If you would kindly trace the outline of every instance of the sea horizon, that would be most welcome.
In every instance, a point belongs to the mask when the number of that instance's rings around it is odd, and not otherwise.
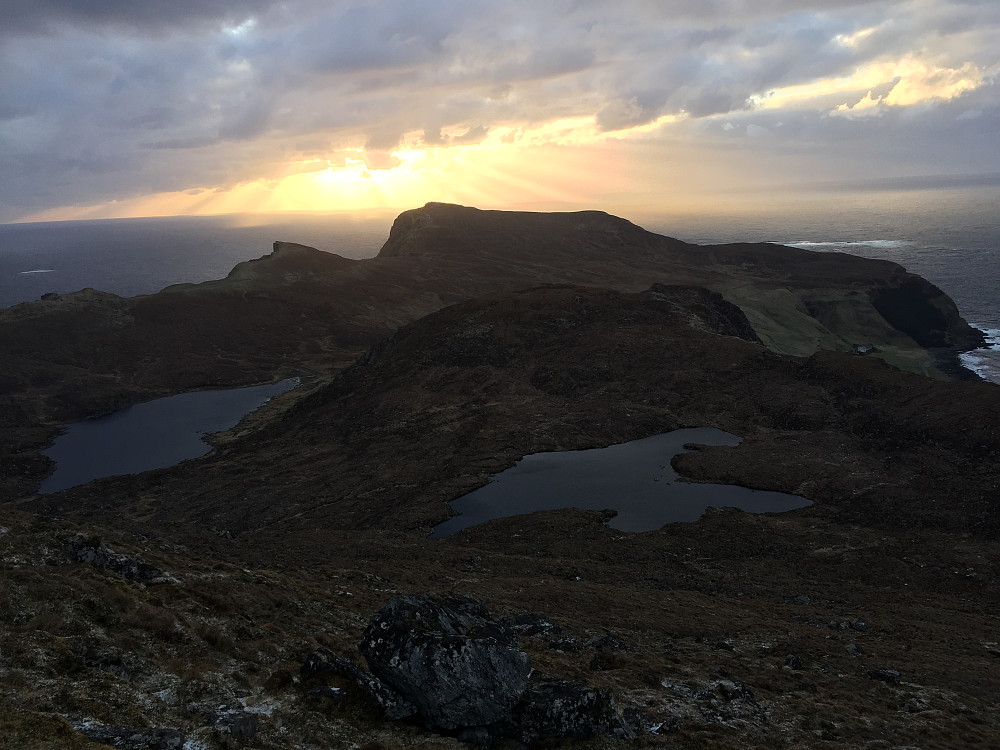
[[[270,254],[274,240],[295,242],[354,259],[373,258],[384,243],[398,211],[383,209],[357,212],[246,214],[74,220],[0,225],[0,308],[39,299],[44,293],[68,293],[88,287],[125,297],[155,293],[172,284],[201,282],[224,278],[236,264]],[[992,208],[1000,203],[1000,186],[978,186],[974,188],[895,191],[794,196],[741,210],[614,212],[648,230],[696,244],[739,242],[773,242],[819,252],[840,252],[894,261],[938,286],[956,302],[963,317],[996,344],[1000,340],[1000,219]],[[1000,350],[993,348],[963,355],[964,364],[989,380],[1000,383]]]

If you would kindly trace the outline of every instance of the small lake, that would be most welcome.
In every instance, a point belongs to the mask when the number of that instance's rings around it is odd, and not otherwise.
[[[83,484],[102,477],[136,473],[170,466],[208,453],[212,448],[203,440],[205,435],[233,428],[244,416],[265,404],[274,396],[288,391],[297,386],[300,380],[294,378],[275,383],[244,388],[190,392],[134,405],[105,416],[69,425],[49,449],[42,452],[56,463],[56,470],[41,483],[40,492],[46,494]]]
[[[739,437],[714,428],[688,428],[598,449],[541,453],[526,456],[511,468],[495,476],[490,483],[450,503],[459,514],[433,528],[432,537],[441,538],[488,520],[546,510],[573,508],[592,510],[614,509],[619,514],[608,521],[608,525],[621,531],[636,532],[655,530],[668,523],[697,521],[709,507],[734,507],[753,513],[782,512],[808,506],[812,502],[796,495],[769,491],[759,491],[733,485],[706,484],[681,481],[669,463],[675,455],[685,452],[685,444],[735,446],[741,441]]]

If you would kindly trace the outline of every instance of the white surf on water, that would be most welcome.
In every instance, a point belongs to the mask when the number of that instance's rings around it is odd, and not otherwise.
[[[877,239],[873,240],[830,241],[800,241],[781,243],[793,247],[819,252],[841,252],[888,260],[893,260],[943,287],[951,285],[945,275],[943,283],[937,279],[933,264],[928,264],[928,268],[916,270],[924,265],[920,259],[921,255],[933,257],[935,264],[960,262],[962,252],[960,248],[938,248],[922,246],[919,242],[895,239]],[[960,360],[963,366],[985,380],[1000,384],[1000,328],[991,327],[990,323],[985,324],[966,319],[971,325],[985,333],[987,347],[960,354]]]
[[[818,252],[840,252],[869,258],[892,261],[935,284],[953,299],[964,319],[988,334],[1000,330],[1000,216],[995,207],[1000,204],[1000,186],[985,185],[972,188],[851,193],[830,193],[789,198],[766,208],[754,208],[741,214],[665,215],[649,218],[643,227],[697,244],[716,244],[736,242],[772,242]],[[1000,341],[992,334],[993,346],[965,354],[962,359],[965,366],[987,380],[1000,384]]]
[[[989,381],[1000,384],[1000,329],[993,329],[978,325],[974,323],[969,323],[984,332],[989,348],[962,353],[960,356],[963,366]]]
[[[820,252],[841,252],[895,262],[936,284],[956,302],[963,317],[984,331],[1000,331],[1000,187],[983,185],[972,189],[904,191],[876,193],[825,193],[818,197],[797,197],[738,213],[673,214],[668,210],[640,215],[614,211],[651,231],[699,244],[739,242],[777,242]],[[236,263],[269,253],[274,239],[300,242],[356,259],[374,256],[388,236],[396,211],[373,215],[214,217],[73,222],[24,225],[0,225],[0,308],[36,299],[46,292],[66,293],[89,287],[124,296],[153,293],[170,284],[223,278]],[[966,354],[962,360],[984,378],[1000,384],[1000,342],[991,347]]]
[[[801,241],[782,243],[789,246],[818,251],[840,251],[849,252],[854,248],[895,249],[910,247],[916,243],[906,240],[895,240],[873,239],[871,240],[836,241],[815,242]]]

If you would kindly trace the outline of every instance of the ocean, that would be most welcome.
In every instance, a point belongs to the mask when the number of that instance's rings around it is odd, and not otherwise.
[[[0,308],[36,299],[46,292],[66,293],[89,287],[124,296],[154,293],[171,284],[223,279],[237,263],[269,254],[274,240],[297,242],[352,258],[373,257],[386,239],[396,212],[375,212],[366,214],[304,215],[246,215],[99,220],[0,225]]]
[[[985,333],[993,347],[962,355],[963,364],[987,380],[1000,384],[1000,186],[935,190],[902,190],[860,193],[838,192],[786,196],[783,200],[759,201],[742,211],[707,212],[696,215],[661,213],[629,218],[649,230],[698,244],[734,242],[773,242],[820,252],[842,252],[866,257],[893,261],[934,283],[954,300],[965,320]]]
[[[821,252],[841,252],[894,261],[926,278],[952,296],[966,321],[986,332],[997,347],[963,355],[965,365],[987,379],[1000,384],[1000,204],[1000,186],[975,188],[794,195],[737,209],[727,208],[694,214],[663,211],[638,214],[615,212],[654,232],[701,244],[748,241],[769,241]],[[155,218],[0,225],[0,308],[36,299],[46,292],[64,293],[90,287],[124,296],[153,293],[171,284],[224,278],[235,264],[270,253],[273,240],[297,242],[352,258],[374,257],[384,242],[397,212],[380,211],[357,214],[312,214]]]

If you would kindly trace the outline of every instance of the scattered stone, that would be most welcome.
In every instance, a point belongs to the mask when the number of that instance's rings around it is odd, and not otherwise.
[[[860,632],[866,631],[868,626],[864,620],[858,619],[853,619],[849,624],[850,629]]]
[[[563,631],[560,626],[544,615],[532,613],[526,613],[514,616],[506,616],[499,618],[498,623],[507,630],[515,633],[520,636],[559,635]]]
[[[529,657],[517,648],[516,636],[490,617],[484,605],[472,597],[445,597],[431,595],[423,597],[401,596],[387,602],[368,625],[359,646],[373,673],[416,707],[427,726],[432,729],[450,731],[460,728],[493,724],[506,718],[525,690],[531,669]]]
[[[185,740],[180,731],[173,729],[158,728],[144,729],[137,729],[109,726],[91,726],[81,726],[78,730],[92,742],[112,746],[120,750],[182,750]]]
[[[344,691],[339,688],[331,686],[317,686],[308,691],[309,695],[320,698],[329,700],[335,703],[340,703],[344,697]]]
[[[785,657],[785,666],[793,670],[803,670],[803,661],[798,655],[790,654]]]
[[[115,553],[107,547],[99,537],[87,537],[79,534],[67,538],[64,542],[65,549],[70,559],[76,562],[90,563],[108,570],[130,580],[149,582],[165,578],[163,571],[134,557]]]
[[[342,662],[350,662],[326,648],[321,648],[306,657],[300,668],[300,678],[304,681],[308,680],[315,676],[326,672],[343,673],[343,667]]]
[[[795,594],[791,599],[791,603],[797,605],[808,605],[811,601],[809,597],[803,594]]]
[[[735,651],[735,644],[732,638],[727,638],[716,643],[716,648],[720,650]]]
[[[666,680],[660,684],[667,690],[666,705],[676,717],[702,722],[723,725],[735,720],[748,721],[763,724],[767,722],[767,709],[765,705],[758,703],[752,691],[743,683],[734,679],[727,678],[713,681],[704,686],[697,686],[685,683],[672,683]]]
[[[650,734],[657,735],[663,735],[678,732],[680,727],[678,717],[669,717],[668,719],[648,726],[647,730]]]
[[[907,701],[899,707],[899,712],[918,713],[930,709],[931,703],[929,699],[925,696],[920,695],[908,696]]]
[[[229,734],[236,739],[250,739],[256,734],[259,718],[256,714],[251,713],[238,709],[223,706],[216,710],[209,713],[205,721],[206,726],[213,726]]]
[[[627,650],[626,644],[614,634],[609,631],[599,636],[593,637],[587,640],[586,645],[592,648],[618,650]]]
[[[845,651],[852,657],[857,657],[861,656],[864,652],[858,645],[854,644],[850,644],[845,647]]]
[[[559,680],[545,679],[530,682],[523,697],[514,710],[511,725],[507,734],[526,744],[530,744],[549,739],[586,739],[605,734],[621,739],[634,739],[635,734],[618,713],[613,696],[609,691],[590,688]]]
[[[888,669],[876,669],[868,671],[868,675],[871,679],[893,683],[899,683],[901,680],[901,676],[900,671]]]
[[[549,642],[549,649],[552,650],[567,653],[575,653],[584,649],[586,644],[575,637],[566,637],[553,640]]]

